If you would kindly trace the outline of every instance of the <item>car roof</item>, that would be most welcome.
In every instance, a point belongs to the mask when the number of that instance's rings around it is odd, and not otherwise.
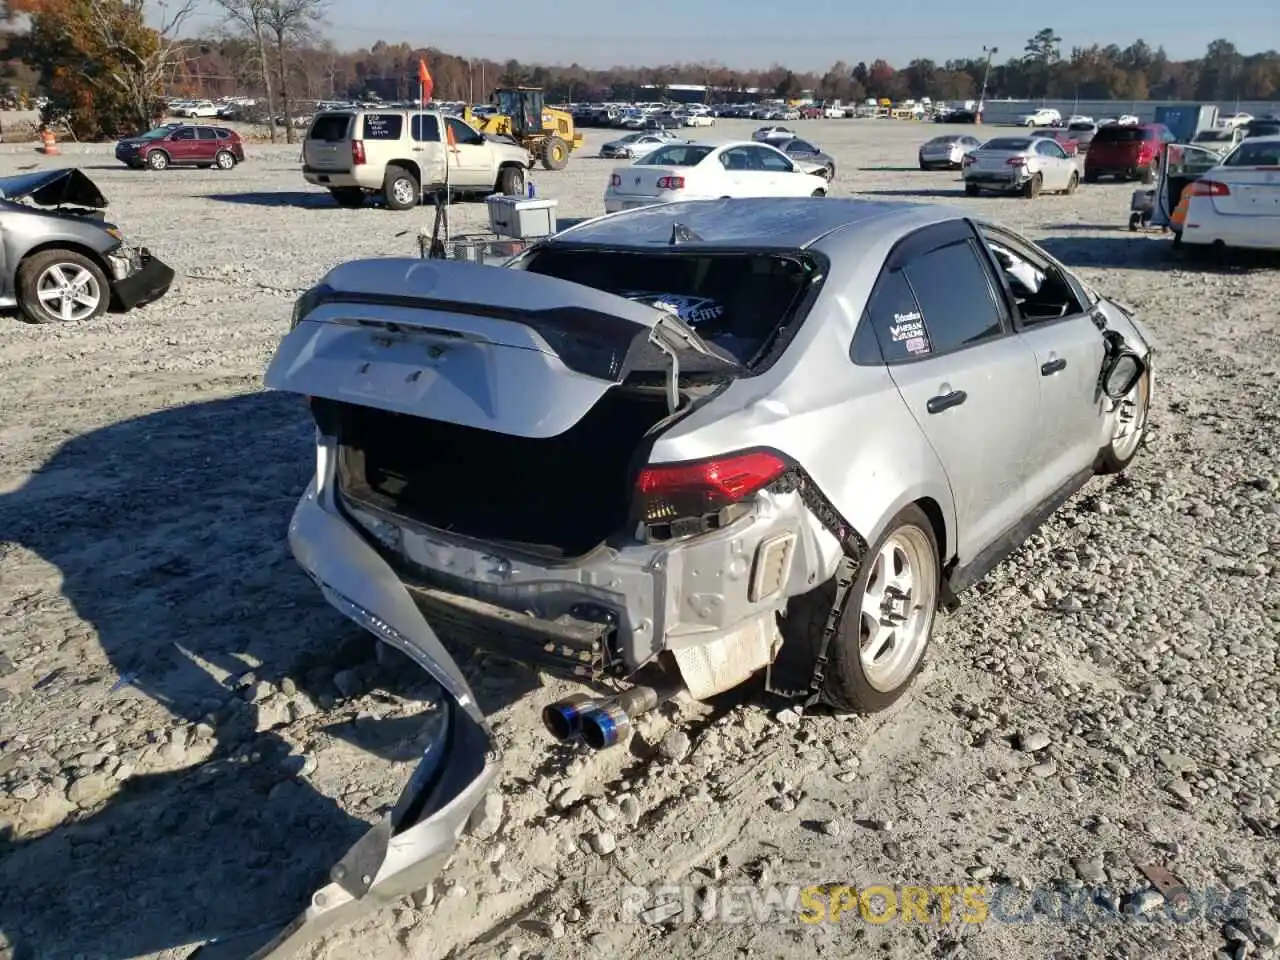
[[[1248,138],[1248,143],[1253,144],[1280,143],[1280,134],[1268,134]]]
[[[928,224],[967,216],[966,212],[941,204],[877,201],[848,198],[789,198],[767,197],[672,202],[627,210],[581,223],[550,238],[548,244],[606,246],[630,249],[669,245],[675,224],[683,225],[705,245],[752,249],[805,249],[838,230],[852,241],[880,239],[897,228],[904,233]],[[692,246],[700,241],[685,241],[683,245]]]

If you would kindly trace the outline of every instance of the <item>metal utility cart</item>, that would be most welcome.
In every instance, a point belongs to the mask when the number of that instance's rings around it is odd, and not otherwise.
[[[487,232],[451,235],[448,224],[447,205],[438,193],[435,197],[436,212],[432,226],[421,230],[418,239],[420,257],[427,259],[454,259],[489,265],[500,266],[524,250],[533,242],[556,232],[556,200],[494,194],[486,199],[491,229]]]

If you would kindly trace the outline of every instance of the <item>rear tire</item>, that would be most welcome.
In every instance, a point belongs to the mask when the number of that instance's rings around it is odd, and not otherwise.
[[[525,175],[523,170],[516,166],[503,167],[499,172],[497,183],[497,189],[500,194],[511,196],[523,196],[525,192]]]
[[[1098,173],[1086,170],[1084,177],[1085,182],[1090,184],[1097,183],[1100,178]]]
[[[980,189],[978,185],[970,183],[966,183],[965,186],[965,194],[970,197],[977,197],[980,193]]]
[[[215,157],[214,166],[220,170],[231,170],[236,164],[236,159],[230,151],[222,150]]]
[[[823,690],[823,700],[838,711],[869,713],[884,710],[906,693],[922,664],[930,641],[939,598],[941,570],[936,537],[931,523],[920,508],[912,504],[897,514],[866,555],[846,599],[845,608],[830,649]],[[822,631],[835,587],[830,582],[800,599],[812,599],[822,615],[809,618],[810,630]]]
[[[1035,199],[1040,195],[1043,184],[1043,178],[1040,173],[1036,173],[1022,186],[1022,196],[1027,199]]]
[[[1078,187],[1079,183],[1079,177],[1077,173],[1073,172],[1070,178],[1067,186],[1064,191],[1065,195],[1070,195],[1074,193]]]
[[[811,195],[811,197],[817,198],[821,198],[826,196],[826,191],[823,189],[815,189]]]
[[[400,211],[412,209],[418,205],[420,194],[419,183],[412,173],[403,167],[392,165],[387,168],[384,183],[384,197],[389,208]]]
[[[365,203],[365,195],[363,190],[359,188],[343,187],[333,187],[328,190],[339,207],[353,209],[363,207]]]

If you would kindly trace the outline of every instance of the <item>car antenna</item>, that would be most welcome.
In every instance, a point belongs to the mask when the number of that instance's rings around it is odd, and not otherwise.
[[[669,241],[669,245],[674,246],[687,242],[699,242],[703,239],[682,223],[677,222],[673,224],[671,236]]]

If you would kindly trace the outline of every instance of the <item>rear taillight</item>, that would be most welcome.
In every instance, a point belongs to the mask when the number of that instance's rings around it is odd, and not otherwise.
[[[717,528],[734,517],[724,515],[726,509],[738,505],[782,476],[789,468],[788,462],[778,455],[767,451],[753,451],[697,461],[647,466],[641,471],[637,484],[641,518],[646,525],[670,527],[667,537]]]
[[[1016,157],[1011,157],[1006,161],[1009,166],[1025,166],[1027,162],[1027,158],[1018,156]]]
[[[353,165],[362,165],[366,163],[366,156],[364,144],[362,140],[353,140],[351,147]]]
[[[1202,179],[1193,182],[1190,187],[1190,196],[1217,197],[1230,196],[1230,189],[1226,184],[1216,181]]]
[[[610,181],[610,185],[614,187],[621,186],[621,176],[615,173],[611,175]]]
[[[685,188],[685,178],[678,176],[667,176],[657,179],[657,185],[658,189],[669,190],[679,190]]]
[[[966,155],[962,161],[962,166],[970,166],[977,162],[975,157],[970,155]]]

